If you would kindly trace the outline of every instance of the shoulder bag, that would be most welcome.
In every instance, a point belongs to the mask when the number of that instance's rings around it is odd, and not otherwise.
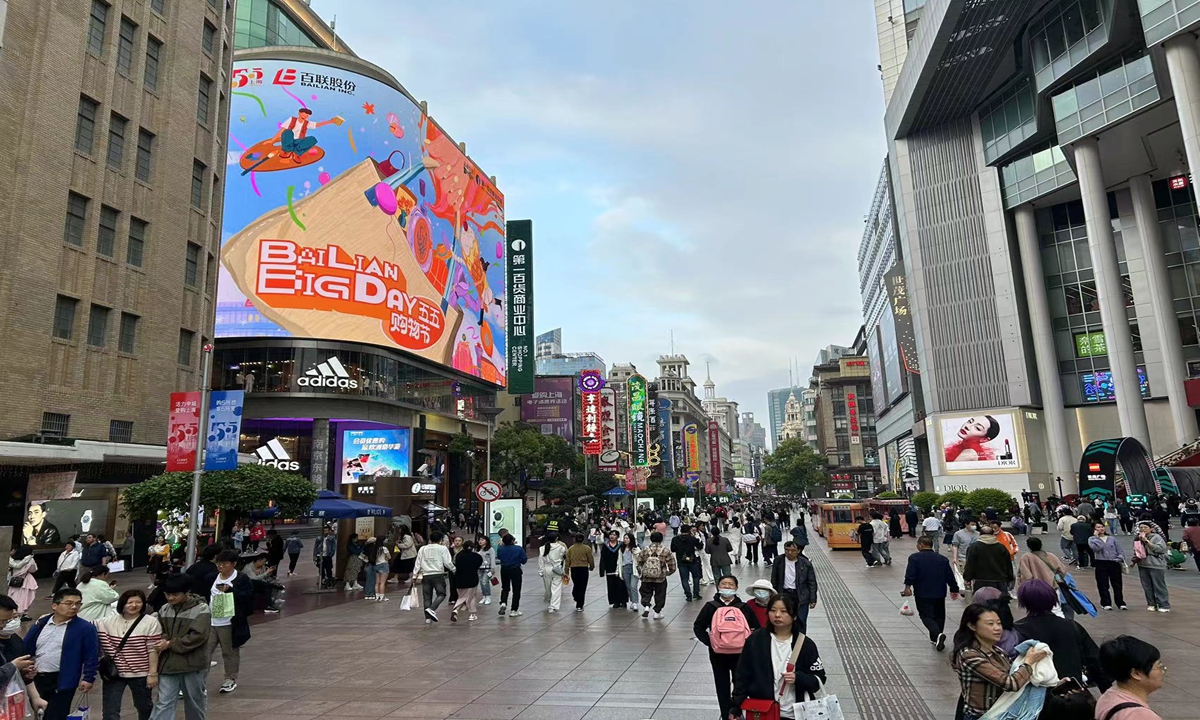
[[[770,699],[748,698],[742,702],[741,709],[745,720],[781,720],[779,699],[782,698],[786,683],[781,683],[776,695]],[[788,671],[793,671],[797,660],[806,638],[805,634],[800,633],[795,640],[790,660],[787,666]]]
[[[98,665],[98,673],[104,680],[109,681],[119,679],[119,673],[115,661],[115,656],[119,655],[134,630],[144,616],[144,614],[139,616],[125,633],[117,648],[112,656],[106,655],[100,658]]]

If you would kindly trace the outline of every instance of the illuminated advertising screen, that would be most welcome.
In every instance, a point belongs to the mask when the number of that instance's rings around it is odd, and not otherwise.
[[[534,392],[522,396],[521,421],[536,426],[543,435],[558,435],[572,445],[574,441],[574,412],[575,386],[574,379],[570,377],[540,377],[535,379]]]
[[[1018,470],[1022,463],[1018,421],[1014,412],[1001,411],[984,414],[949,416],[940,417],[939,422],[945,465],[947,472],[980,472],[1000,470]]]
[[[340,466],[342,484],[356,484],[364,476],[410,476],[410,430],[406,428],[344,430],[342,436]]]
[[[1088,403],[1095,403],[1116,400],[1115,386],[1111,371],[1106,370],[1083,374],[1080,377],[1083,390],[1083,400]],[[1141,393],[1144,398],[1150,398],[1150,390],[1147,375],[1144,367],[1138,365],[1137,370]]]
[[[1075,346],[1076,358],[1082,358],[1107,355],[1107,347],[1105,335],[1103,331],[1098,331],[1094,332],[1089,332],[1075,333],[1073,337]]]
[[[216,328],[217,337],[293,337],[344,340],[397,348],[498,385],[506,385],[506,300],[503,196],[475,164],[406,95],[377,80],[343,69],[297,61],[254,60],[234,63]]]

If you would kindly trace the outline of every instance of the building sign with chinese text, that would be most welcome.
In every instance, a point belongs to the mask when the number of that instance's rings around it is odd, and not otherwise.
[[[582,401],[582,420],[581,425],[584,451],[584,455],[600,455],[602,450],[601,427],[601,419],[602,413],[600,392],[603,386],[603,378],[598,370],[583,370],[580,375],[580,385]]]
[[[574,405],[575,391],[573,379],[569,377],[540,377],[535,379],[534,392],[522,396],[521,421],[536,426],[543,435],[557,435],[563,438],[571,445],[574,441]]]
[[[691,471],[700,471],[700,455],[699,448],[698,427],[693,423],[688,423],[683,427],[684,449],[686,461],[686,470]]]
[[[628,380],[631,465],[635,467],[647,467],[649,463],[648,448],[649,444],[648,435],[647,390],[646,379],[638,373],[630,376]]]
[[[860,440],[860,430],[859,426],[857,397],[855,392],[847,392],[845,398],[845,402],[847,413],[851,444],[859,444]]]
[[[720,483],[723,479],[721,460],[721,452],[720,429],[719,424],[714,420],[710,420],[708,424],[708,441],[710,464],[710,481]]]
[[[514,394],[533,393],[535,385],[532,247],[532,220],[515,220],[506,223],[508,302],[507,328],[508,332],[508,356],[507,360],[508,392]]]
[[[611,387],[603,387],[600,392],[600,427],[601,449],[600,456],[598,460],[598,469],[602,472],[616,472],[620,466],[620,454],[617,448],[617,420],[616,391]]]
[[[199,446],[200,391],[171,393],[168,427],[166,471],[170,472],[175,471],[194,470]]]

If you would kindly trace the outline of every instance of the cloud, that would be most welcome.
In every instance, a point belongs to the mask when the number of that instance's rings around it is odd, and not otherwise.
[[[495,6],[448,0],[429,13],[406,13],[401,24],[378,22],[397,6],[377,0],[353,4],[314,0],[313,6],[327,18],[338,12],[338,32],[358,54],[388,69],[418,98],[429,100],[431,112],[487,172],[498,176],[510,218],[534,217],[536,325],[540,331],[562,325],[567,351],[595,350],[609,362],[632,362],[652,376],[656,357],[669,351],[673,329],[677,351],[690,354],[696,379],[703,380],[702,357],[709,358],[719,391],[766,421],[766,390],[786,385],[792,357],[806,370],[820,347],[850,343],[861,321],[855,256],[883,157],[882,102],[872,8],[868,3],[800,3],[778,0],[733,5],[712,0],[557,4],[515,0]]]

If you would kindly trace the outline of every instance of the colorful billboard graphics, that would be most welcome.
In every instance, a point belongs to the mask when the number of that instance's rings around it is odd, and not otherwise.
[[[710,481],[719,483],[723,481],[723,477],[721,461],[721,454],[720,431],[719,424],[715,421],[709,421],[707,431],[708,444],[710,464]]]
[[[235,62],[216,328],[217,337],[273,336],[346,340],[398,348],[498,385],[506,384],[507,355],[505,262],[506,252],[503,197],[490,180],[406,95],[379,81],[342,69],[298,61],[255,60]]]
[[[582,416],[581,421],[584,455],[600,455],[602,451],[601,422],[601,405],[600,392],[604,385],[604,379],[598,370],[584,370],[580,375],[579,383],[581,392],[582,404]]]
[[[620,465],[620,453],[617,449],[617,428],[616,395],[614,388],[606,386],[600,390],[600,425],[601,451],[598,460],[598,469],[603,472],[618,472]]]
[[[537,426],[543,435],[558,435],[572,445],[574,441],[574,380],[569,377],[546,377],[535,379],[533,392],[522,396],[521,421]]]
[[[669,398],[659,397],[657,402],[659,418],[659,425],[663,448],[661,455],[663,462],[663,472],[665,477],[670,478],[675,477],[675,457],[671,427],[671,412],[672,402]]]
[[[244,390],[233,391],[213,391],[210,396],[206,451],[204,463],[204,470],[236,470],[244,396]]]
[[[166,468],[167,472],[176,471],[194,470],[198,448],[201,393],[197,391],[171,393],[170,400]]]
[[[362,476],[410,476],[410,431],[407,427],[389,429],[351,430],[343,431],[341,447],[341,481],[342,485],[359,483]]]
[[[647,396],[647,388],[646,379],[638,373],[630,376],[628,380],[629,401],[630,441],[631,465],[635,467],[649,467],[648,447]]]
[[[508,312],[507,325],[510,329],[507,366],[508,390],[512,395],[533,392],[535,380],[534,346],[532,220],[517,220],[507,223],[506,240],[508,244],[507,261]]]
[[[1002,470],[1018,470],[1023,462],[1017,415],[1010,411],[1000,411],[987,414],[948,416],[938,418],[946,472],[980,472]]]
[[[684,449],[686,460],[686,470],[691,471],[700,471],[700,459],[698,429],[695,423],[687,423],[682,429],[684,441]]]

